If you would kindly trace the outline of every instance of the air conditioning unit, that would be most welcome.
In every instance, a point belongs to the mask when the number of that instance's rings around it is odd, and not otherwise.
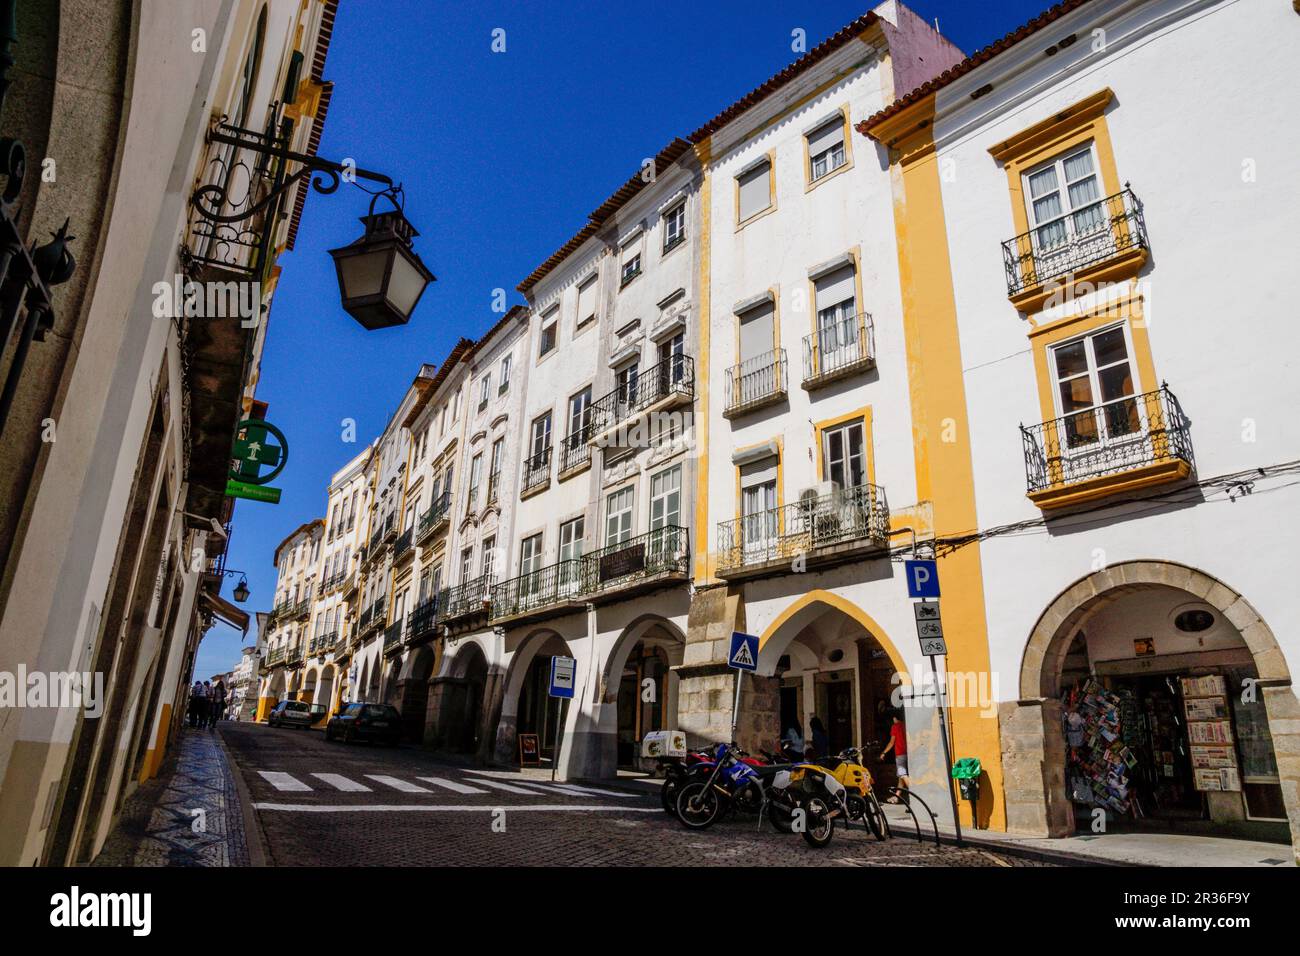
[[[801,491],[799,497],[800,504],[806,506],[817,504],[821,507],[830,506],[840,491],[840,485],[833,481],[822,481]]]

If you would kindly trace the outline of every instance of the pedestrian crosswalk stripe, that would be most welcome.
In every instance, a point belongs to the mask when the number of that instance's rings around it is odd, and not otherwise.
[[[617,791],[573,784],[568,784],[556,784],[557,789],[561,789],[567,792],[584,795],[597,795],[621,797],[634,797],[637,795],[627,792]]]
[[[480,778],[478,782],[488,786],[512,793],[534,796],[538,795],[539,791],[534,789],[528,789],[518,786],[484,778]]]
[[[374,781],[384,784],[402,792],[413,793],[427,793],[431,792],[426,788],[415,785],[391,776],[371,774],[364,775]]]
[[[661,807],[630,807],[623,805],[531,805],[496,807],[489,803],[477,805],[451,805],[432,803],[414,803],[390,805],[353,804],[343,805],[305,804],[280,804],[265,802],[253,803],[253,808],[259,810],[315,813],[378,812],[382,813],[405,812],[453,812],[484,813],[502,809],[511,813],[524,812],[601,812],[662,814]]]
[[[425,776],[418,777],[416,779],[463,794],[481,794],[488,793],[488,791],[475,787],[445,779]]]
[[[279,791],[311,791],[311,787],[286,772],[265,771],[257,772]]]
[[[371,792],[371,788],[365,785],[338,774],[332,773],[315,772],[312,775],[339,790],[347,792]]]

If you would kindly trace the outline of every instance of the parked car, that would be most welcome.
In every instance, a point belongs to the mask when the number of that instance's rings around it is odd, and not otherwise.
[[[277,704],[268,716],[268,726],[275,727],[286,726],[290,727],[307,728],[324,716],[324,707],[320,705],[314,705],[301,701],[286,700]]]
[[[402,732],[400,712],[392,705],[362,702],[354,702],[346,705],[328,721],[325,731],[326,740],[341,739],[346,742],[361,740],[377,740],[390,745],[397,745]]]

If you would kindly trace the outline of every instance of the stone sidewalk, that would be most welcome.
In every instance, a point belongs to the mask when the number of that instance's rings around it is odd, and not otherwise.
[[[92,866],[162,866],[207,867],[247,866],[251,863],[240,798],[217,730],[198,730],[185,727],[178,742],[164,762],[157,777],[141,785],[126,802],[116,827]]]

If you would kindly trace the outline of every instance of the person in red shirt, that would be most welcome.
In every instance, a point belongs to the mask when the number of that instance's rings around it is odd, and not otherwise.
[[[891,751],[894,752],[899,788],[904,790],[909,789],[907,758],[907,748],[905,727],[901,715],[895,711],[889,733],[890,741],[880,755],[882,762]],[[896,804],[901,802],[897,796],[891,796],[887,801]]]

